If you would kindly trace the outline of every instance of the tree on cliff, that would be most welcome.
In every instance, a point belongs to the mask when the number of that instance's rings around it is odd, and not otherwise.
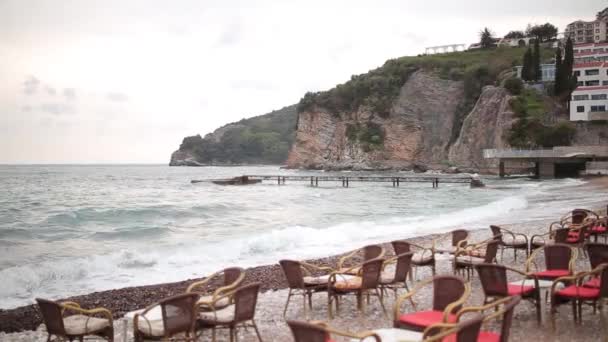
[[[521,73],[521,78],[526,81],[530,81],[533,80],[533,59],[532,52],[531,48],[528,48],[524,54],[523,59],[523,65]]]
[[[566,100],[568,100],[572,92],[577,86],[577,77],[573,74],[574,60],[573,44],[571,39],[568,37],[564,50],[564,57],[563,58],[560,47],[556,53],[556,68],[555,91],[555,96],[562,97]]]
[[[522,31],[511,31],[506,35],[503,37],[506,39],[511,39],[524,38],[525,36],[524,32]]]
[[[549,23],[547,23],[540,25],[533,25],[535,26],[528,25],[528,28],[526,30],[526,36],[534,36],[542,42],[547,41],[556,37],[558,33],[558,28],[553,25]]]
[[[533,80],[538,82],[542,80],[541,58],[540,54],[540,50],[539,39],[535,39],[534,42],[534,49],[532,55],[532,70]]]
[[[562,52],[560,47],[559,46],[556,50],[555,57],[555,71],[554,92],[555,96],[559,96],[563,91],[564,83],[564,78],[562,58]]]
[[[480,42],[481,48],[487,49],[492,47],[495,46],[493,33],[486,27],[479,33],[480,37]]]

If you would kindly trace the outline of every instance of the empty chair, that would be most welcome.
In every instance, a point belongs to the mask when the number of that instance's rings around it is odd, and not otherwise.
[[[188,286],[186,292],[191,293],[197,293],[200,297],[198,303],[200,311],[208,311],[214,309],[219,309],[228,306],[230,303],[227,296],[222,298],[224,299],[220,301],[216,300],[223,295],[230,292],[238,287],[243,281],[245,277],[245,273],[243,269],[238,267],[231,267],[215,273],[200,281],[195,282]],[[210,293],[206,289],[212,282],[212,281],[217,279],[221,282],[221,286],[217,288]],[[213,309],[211,306],[213,302]]]
[[[186,341],[196,341],[196,335],[195,330],[198,308],[197,302],[200,296],[195,293],[185,293],[164,299],[156,303],[149,306],[140,313],[135,314],[133,321],[134,336],[134,340],[138,342],[146,340],[165,340],[180,335],[180,338]],[[161,306],[162,320],[148,320],[145,315],[156,306]]]
[[[508,283],[507,271],[519,274],[525,277],[528,276],[524,272],[501,265],[484,263],[475,266],[478,273],[484,294],[484,304],[491,303],[506,297],[513,296],[519,296],[524,299],[526,299],[533,303],[536,309],[538,322],[541,323],[541,302],[538,280],[534,278],[534,286],[514,285]]]
[[[333,342],[330,335],[337,335],[346,337],[357,340],[361,340],[365,339],[366,342],[370,341],[381,342],[381,340],[379,336],[372,332],[352,333],[335,329],[322,322],[308,322],[288,320],[287,323],[294,337],[294,342]]]
[[[394,327],[418,331],[423,331],[429,326],[438,323],[456,323],[456,313],[468,297],[470,293],[469,285],[462,278],[454,276],[436,276],[420,283],[412,290],[398,298],[394,307]],[[412,297],[426,285],[433,285],[433,304],[431,310],[417,312],[401,313],[401,307],[406,300],[410,300],[415,311],[417,309]]]
[[[384,295],[384,291],[388,289],[393,290],[396,298],[399,289],[404,289],[409,290],[407,283],[407,277],[411,268],[411,262],[414,252],[407,252],[386,260],[383,266],[383,268],[390,264],[394,263],[394,270],[391,272],[383,271],[380,277],[379,284],[381,295]]]
[[[491,240],[483,242],[474,245],[470,245],[455,254],[453,262],[454,273],[461,271],[466,271],[467,279],[470,279],[470,275],[475,265],[483,263],[492,263],[495,261],[497,252],[499,245],[499,240]]]
[[[220,328],[225,329],[229,329],[230,339],[231,342],[237,340],[238,329],[241,328],[253,327],[259,341],[262,341],[262,339],[254,319],[257,301],[260,285],[259,283],[253,283],[238,288],[230,294],[224,296],[231,296],[231,305],[222,309],[199,313],[198,322],[201,329],[212,328],[212,340],[216,342],[216,330]]]
[[[113,320],[110,310],[99,308],[87,310],[82,308],[76,302],[64,302],[60,303],[49,300],[36,298],[48,335],[47,341],[51,341],[53,335],[61,339],[67,339],[70,341],[77,339],[82,340],[86,336],[92,335],[99,336],[109,341],[114,341]],[[72,313],[72,315],[64,316],[67,313]]]
[[[308,298],[309,307],[312,309],[312,294],[321,291],[326,291],[329,278],[329,276],[312,276],[313,272],[327,272],[332,270],[327,267],[320,267],[303,262],[291,260],[280,260],[279,263],[281,266],[287,281],[289,289],[287,300],[284,308],[283,315],[285,316],[291,297],[295,295],[299,295],[303,296],[303,308],[306,315],[306,299]]]
[[[352,266],[359,265],[359,266],[363,263],[370,260],[383,257],[385,253],[385,249],[378,245],[369,245],[356,250],[355,250],[339,259],[337,265],[337,270],[344,272],[347,268],[351,274],[355,274],[358,272],[358,268]]]
[[[526,273],[532,273],[536,278],[544,280],[553,280],[563,276],[568,276],[572,274],[575,260],[577,255],[576,250],[569,246],[564,244],[555,244],[547,245],[534,251],[526,263]],[[540,252],[544,253],[545,266],[544,270],[539,269],[536,260],[537,257]]]
[[[464,247],[467,243],[467,239],[469,238],[469,232],[464,229],[457,229],[450,232],[439,237],[433,241],[433,247],[434,251],[440,252],[444,252],[453,253],[460,247]],[[448,247],[436,246],[442,242],[440,241],[450,239],[450,244]]]
[[[517,251],[522,250],[526,253],[526,259],[529,255],[528,237],[524,234],[518,233],[513,232],[509,230],[495,225],[491,225],[490,227],[493,235],[495,239],[498,239],[499,243],[499,247],[501,250],[501,261],[503,258],[503,254],[505,249],[513,249],[514,255],[514,260],[517,261]]]
[[[339,311],[339,298],[348,295],[354,295],[357,300],[357,308],[361,314],[364,309],[364,305],[363,296],[377,296],[383,310],[386,315],[386,310],[379,290],[380,278],[384,261],[383,259],[374,259],[366,262],[361,266],[356,276],[349,276],[347,271],[345,277],[343,273],[336,272],[332,273],[329,278],[328,289],[328,311],[330,319],[333,318],[333,312],[332,305],[335,301],[336,307],[336,311]]]
[[[530,248],[530,253],[539,248],[552,243],[565,243],[568,236],[569,228],[561,224],[561,222],[552,222],[549,227],[548,232],[545,233],[532,235],[529,240]]]
[[[504,298],[494,302],[478,307],[467,307],[460,310],[457,315],[458,319],[460,320],[462,316],[470,313],[491,311],[493,308],[494,312],[485,315],[483,319],[484,323],[489,322],[495,319],[502,318],[499,332],[490,331],[483,329],[479,332],[478,341],[485,341],[508,342],[513,319],[515,306],[517,306],[521,300],[520,296],[517,295]]]
[[[476,315],[475,317],[468,319],[456,324],[438,324],[428,327],[423,334],[423,342],[470,342],[485,341],[480,339],[479,340],[480,330],[484,321],[482,315]]]
[[[427,248],[414,243],[403,240],[392,241],[391,243],[393,247],[395,255],[400,255],[411,251],[414,253],[411,260],[411,264],[414,268],[414,270],[419,267],[430,267],[433,276],[436,272],[435,265],[434,250],[431,248]],[[410,277],[411,279],[411,272]]]

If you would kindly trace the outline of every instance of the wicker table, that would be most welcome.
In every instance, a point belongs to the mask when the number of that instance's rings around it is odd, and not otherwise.
[[[135,315],[144,311],[146,309],[141,309],[126,313],[121,319],[123,325],[122,334],[122,342],[128,342],[128,328],[130,324],[133,320]],[[156,306],[146,313],[146,317],[149,321],[153,321],[162,320],[162,311],[160,306]]]

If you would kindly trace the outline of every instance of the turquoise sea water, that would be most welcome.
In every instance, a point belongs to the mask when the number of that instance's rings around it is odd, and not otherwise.
[[[277,167],[234,167],[172,168],[165,166],[85,166],[60,166],[0,166],[0,280],[0,308],[10,308],[31,303],[35,297],[55,298],[113,288],[181,280],[203,275],[229,265],[249,266],[276,262],[281,258],[299,258],[330,255],[369,243],[449,230],[455,227],[480,228],[493,223],[515,223],[557,217],[573,207],[592,207],[605,204],[605,193],[578,180],[568,179],[545,181],[518,179],[502,181],[491,177],[483,179],[490,186],[485,189],[470,189],[466,185],[444,184],[433,190],[429,184],[406,184],[394,189],[388,184],[353,184],[346,190],[339,184],[322,184],[315,189],[305,183],[277,186],[274,182],[242,187],[220,186],[209,183],[190,184],[190,180],[229,177],[245,174],[320,174],[316,172],[281,170]]]

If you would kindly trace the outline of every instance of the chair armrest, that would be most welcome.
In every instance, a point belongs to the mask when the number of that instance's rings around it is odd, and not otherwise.
[[[328,272],[330,273],[335,271],[337,271],[332,268],[327,266],[319,266],[305,262],[301,261],[300,263],[307,272],[311,272],[310,271],[309,269],[313,269],[319,271]]]
[[[404,301],[408,300],[409,299],[414,295],[423,287],[433,282],[432,278],[418,283],[413,289],[402,295],[395,301],[394,308],[394,320],[397,320],[400,313],[400,308]],[[416,310],[416,306],[412,299],[411,303],[414,308],[414,310]]]
[[[448,316],[459,306],[463,305],[470,295],[471,291],[470,285],[467,283],[465,283],[465,288],[463,293],[461,297],[457,300],[453,302],[446,306],[444,310],[443,317],[443,322],[446,323],[448,322]]]
[[[338,270],[343,268],[344,263],[349,259],[356,255],[359,251],[359,249],[356,250],[342,257],[338,260],[337,267]]]
[[[220,271],[214,273],[200,281],[195,282],[189,285],[186,291],[187,292],[194,292],[193,290],[197,287],[203,286],[210,282],[211,280],[222,273],[224,271]]]
[[[79,306],[74,306],[70,304],[74,302],[64,302],[59,305],[65,310],[73,311],[87,316],[92,316],[98,314],[105,316],[109,321],[111,325],[113,321],[112,313],[108,309],[102,308],[87,309],[83,309]]]

